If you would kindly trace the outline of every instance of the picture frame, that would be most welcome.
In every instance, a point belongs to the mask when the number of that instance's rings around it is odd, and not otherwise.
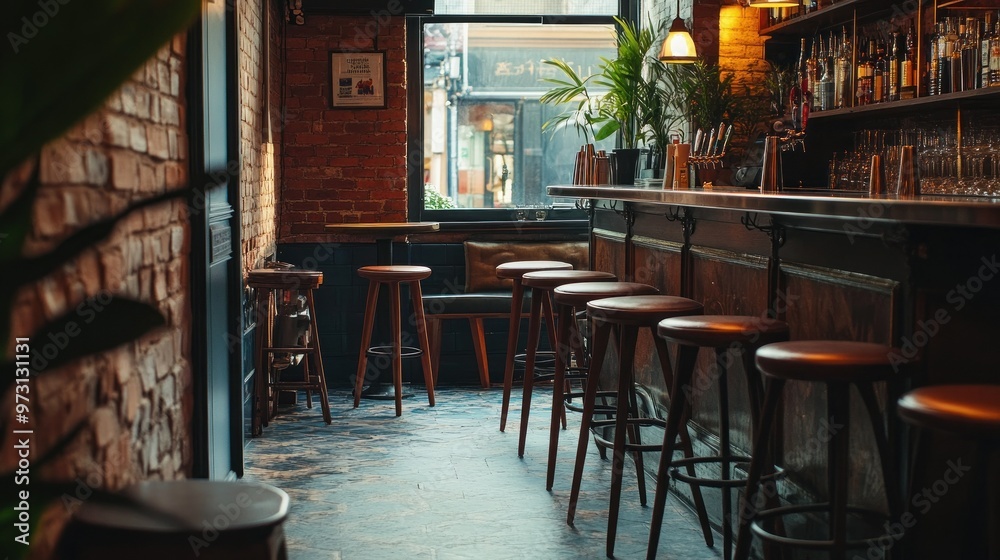
[[[378,109],[386,107],[386,86],[385,51],[330,51],[330,106],[334,109]]]

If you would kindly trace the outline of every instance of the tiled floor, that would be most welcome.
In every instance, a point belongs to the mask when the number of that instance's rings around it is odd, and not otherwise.
[[[246,479],[270,483],[286,491],[291,499],[290,515],[285,527],[291,560],[412,558],[431,559],[604,559],[611,465],[591,446],[575,528],[565,522],[579,418],[571,413],[569,429],[562,433],[555,487],[551,493],[544,489],[550,396],[537,388],[524,459],[516,457],[520,400],[515,397],[506,433],[498,431],[501,391],[442,387],[437,393],[437,407],[427,407],[426,394],[419,390],[414,398],[405,400],[403,415],[397,418],[391,401],[364,400],[356,410],[348,392],[333,391],[330,400],[334,416],[333,425],[324,425],[318,407],[309,410],[301,403],[272,422],[248,447]],[[658,557],[691,560],[720,558],[718,551],[705,547],[695,515],[670,498]],[[639,506],[634,468],[628,460],[616,551],[617,558],[644,558],[652,508]],[[654,486],[649,484],[649,505]]]

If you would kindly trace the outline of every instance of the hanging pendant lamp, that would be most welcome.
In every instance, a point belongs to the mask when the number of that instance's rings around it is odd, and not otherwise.
[[[677,0],[677,15],[673,21],[661,48],[659,59],[665,63],[682,64],[688,64],[696,62],[698,58],[694,42],[692,37],[680,15],[680,0]]]

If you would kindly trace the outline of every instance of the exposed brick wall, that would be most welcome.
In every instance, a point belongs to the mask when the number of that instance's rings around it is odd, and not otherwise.
[[[759,10],[749,8],[745,9],[735,5],[722,7],[719,16],[719,26],[720,38],[718,50],[720,67],[723,73],[730,72],[734,74],[734,87],[739,91],[743,91],[744,86],[749,87],[752,93],[756,94],[760,92],[768,65],[764,59],[764,38],[759,35]]]
[[[239,99],[240,109],[239,135],[241,170],[240,186],[242,233],[242,257],[244,272],[260,267],[265,257],[275,253],[277,232],[277,190],[281,137],[280,74],[282,14],[279,3],[262,0],[249,0],[236,3],[238,32]],[[266,22],[263,10],[264,4],[270,12]]]
[[[280,202],[280,242],[311,242],[329,239],[324,233],[325,223],[377,221],[402,221],[406,219],[406,164],[405,17],[391,16],[377,26],[377,49],[386,51],[386,109],[331,110],[329,50],[367,50],[375,47],[376,40],[367,32],[376,28],[370,17],[353,17],[310,15],[303,25],[287,26],[285,93],[286,118]]]
[[[25,287],[17,296],[12,321],[12,336],[28,336],[54,317],[76,309],[81,331],[111,293],[150,302],[166,315],[168,327],[111,352],[87,358],[38,378],[32,392],[34,462],[76,424],[85,426],[63,454],[40,470],[33,463],[31,477],[79,479],[85,492],[87,486],[116,489],[141,479],[174,479],[190,473],[191,462],[192,377],[190,369],[189,230],[184,202],[178,201],[137,212],[118,226],[111,237],[34,286]],[[51,248],[69,233],[125,207],[129,203],[187,183],[187,143],[184,104],[185,40],[181,36],[162,49],[95,113],[43,149],[40,159],[42,187],[34,212],[34,228],[27,251],[35,253]],[[60,504],[51,509],[42,531],[33,540],[32,557],[45,558],[69,509]],[[0,470],[17,463],[9,444],[0,451]],[[46,353],[57,352],[55,347],[34,348],[33,366],[44,366]],[[8,200],[16,186],[7,185],[0,199]]]

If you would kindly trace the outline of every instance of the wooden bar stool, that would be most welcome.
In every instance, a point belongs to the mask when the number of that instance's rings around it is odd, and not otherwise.
[[[553,303],[557,310],[557,346],[556,367],[553,380],[553,395],[547,465],[546,490],[551,491],[553,485],[560,430],[560,419],[565,430],[565,409],[583,412],[581,407],[571,407],[566,404],[569,399],[583,397],[582,393],[564,392],[567,382],[578,380],[586,382],[591,357],[583,349],[583,335],[578,332],[575,317],[575,310],[585,310],[588,302],[602,298],[638,295],[652,295],[660,292],[654,287],[643,283],[597,281],[562,285],[553,290]],[[598,408],[595,403],[595,414],[613,418],[614,409]],[[571,351],[577,350],[577,367],[569,369]],[[613,396],[617,391],[599,391],[594,395]],[[591,419],[591,429],[607,423]],[[645,476],[640,472],[639,477]]]
[[[574,521],[587,452],[589,431],[595,405],[598,381],[613,327],[619,328],[619,361],[614,430],[611,491],[608,516],[607,557],[613,557],[617,528],[625,451],[633,451],[637,470],[642,471],[642,451],[659,451],[660,445],[642,445],[639,430],[642,425],[663,425],[662,420],[639,417],[634,395],[633,372],[636,345],[639,328],[648,328],[652,334],[668,385],[673,382],[669,356],[665,345],[655,332],[656,325],[663,319],[676,316],[702,314],[703,305],[688,298],[660,295],[640,295],[597,299],[587,303],[588,316],[595,328],[591,364],[584,399],[584,406],[567,519],[571,526]],[[645,505],[644,477],[639,477],[641,504]],[[626,445],[626,431],[631,442]]]
[[[317,271],[288,268],[253,269],[248,275],[248,286],[256,291],[256,301],[258,317],[255,344],[255,400],[253,409],[252,432],[254,436],[260,435],[262,429],[277,412],[279,393],[284,390],[305,390],[307,407],[312,407],[311,392],[317,392],[324,420],[328,424],[332,423],[316,320],[316,312],[313,291],[323,283],[323,274]],[[291,335],[288,340],[274,341],[275,319],[279,307],[294,308],[300,295],[305,298],[306,306],[302,312],[287,318],[292,322],[305,321],[307,326],[302,337]],[[288,359],[297,355],[303,355],[302,365],[303,379],[298,381],[281,380],[281,369],[276,362],[276,357]],[[287,325],[283,331],[286,335],[295,328]]]
[[[429,347],[421,292],[420,281],[431,275],[431,269],[423,266],[402,265],[362,266],[358,271],[358,275],[369,280],[369,286],[354,394],[354,407],[358,408],[370,356],[388,356],[392,364],[396,417],[402,414],[402,359],[419,356],[427,390],[429,405],[435,406],[433,372],[428,351]],[[382,284],[387,285],[390,296],[391,345],[370,346],[380,288]],[[403,346],[401,339],[400,283],[408,284],[415,320],[419,347]]]
[[[905,374],[897,372],[891,360],[899,351],[880,344],[844,341],[792,341],[766,345],[757,350],[756,363],[765,380],[765,391],[760,423],[756,432],[746,489],[740,505],[739,530],[734,558],[744,560],[748,558],[751,546],[751,532],[772,545],[828,551],[831,558],[844,558],[848,549],[868,547],[879,535],[848,539],[847,522],[849,512],[886,521],[883,513],[847,504],[850,445],[849,388],[855,385],[870,419],[880,461],[890,520],[897,519],[901,511],[901,501],[891,463],[888,439],[874,389],[874,383],[900,381]],[[827,417],[838,429],[832,433],[827,444],[828,461],[827,492],[829,497],[827,502],[758,508],[758,492],[762,473],[770,456],[770,443],[774,436],[776,414],[785,384],[788,380],[822,383],[827,387]],[[830,530],[826,539],[794,538],[763,526],[763,522],[781,521],[785,516],[806,513],[826,513]]]
[[[496,274],[499,278],[512,280],[512,297],[509,323],[508,344],[505,365],[503,395],[500,425],[501,433],[505,430],[509,407],[510,396],[512,388],[516,353],[524,294],[524,287],[522,283],[523,275],[530,272],[549,270],[572,270],[573,266],[569,263],[558,261],[538,260],[540,261],[513,261],[501,264],[496,267]],[[550,342],[555,347],[554,323],[551,310],[547,302],[542,302],[541,312],[545,313],[547,330]]]
[[[755,427],[758,421],[761,386],[754,360],[756,349],[763,345],[788,340],[789,328],[785,322],[758,316],[741,316],[707,315],[668,318],[659,323],[658,332],[666,341],[679,344],[677,370],[670,393],[671,397],[658,472],[647,558],[651,560],[656,556],[670,477],[697,487],[705,486],[722,489],[723,558],[730,558],[732,546],[732,513],[731,489],[746,484],[746,479],[732,479],[732,465],[749,463],[750,457],[734,455],[730,445],[730,426],[727,369],[726,364],[729,350],[736,350],[740,355],[747,384],[752,421]],[[719,417],[719,451],[717,455],[673,460],[674,445],[682,424],[686,423],[690,408],[689,394],[694,386],[694,377],[697,355],[700,347],[712,348],[715,353],[718,379]],[[679,471],[676,467],[716,462],[721,470],[718,478],[693,477]]]
[[[897,412],[902,419],[919,430],[934,430],[977,443],[972,465],[972,482],[968,500],[971,506],[965,520],[966,532],[961,548],[962,558],[1000,559],[1000,535],[996,523],[1000,522],[1000,511],[990,511],[990,500],[997,501],[996,470],[990,468],[990,461],[1000,450],[1000,385],[940,385],[914,389],[899,398]],[[918,492],[911,476],[911,497]],[[914,472],[919,465],[916,456],[911,465]],[[990,486],[991,473],[995,487]]]
[[[287,554],[283,526],[288,513],[289,497],[283,490],[262,483],[190,479],[166,481],[144,481],[126,489],[121,493],[129,499],[112,503],[95,498],[84,502],[74,514],[60,538],[57,557],[66,560],[103,560],[111,558],[141,558],[145,560],[172,560],[180,558],[196,558],[208,560],[228,560],[234,558],[249,560],[287,560]]]
[[[526,273],[522,277],[522,286],[531,289],[531,307],[529,315],[529,326],[525,364],[518,448],[518,456],[523,458],[527,432],[527,428],[534,382],[553,379],[554,373],[540,373],[535,371],[535,364],[540,332],[541,312],[543,301],[552,311],[552,291],[559,286],[584,282],[595,282],[602,283],[613,282],[617,279],[615,275],[606,272],[583,270],[547,270]],[[552,346],[558,355],[560,340],[557,336],[556,344]],[[567,322],[573,322],[572,318],[567,318]],[[563,325],[558,325],[556,329],[561,329]]]

